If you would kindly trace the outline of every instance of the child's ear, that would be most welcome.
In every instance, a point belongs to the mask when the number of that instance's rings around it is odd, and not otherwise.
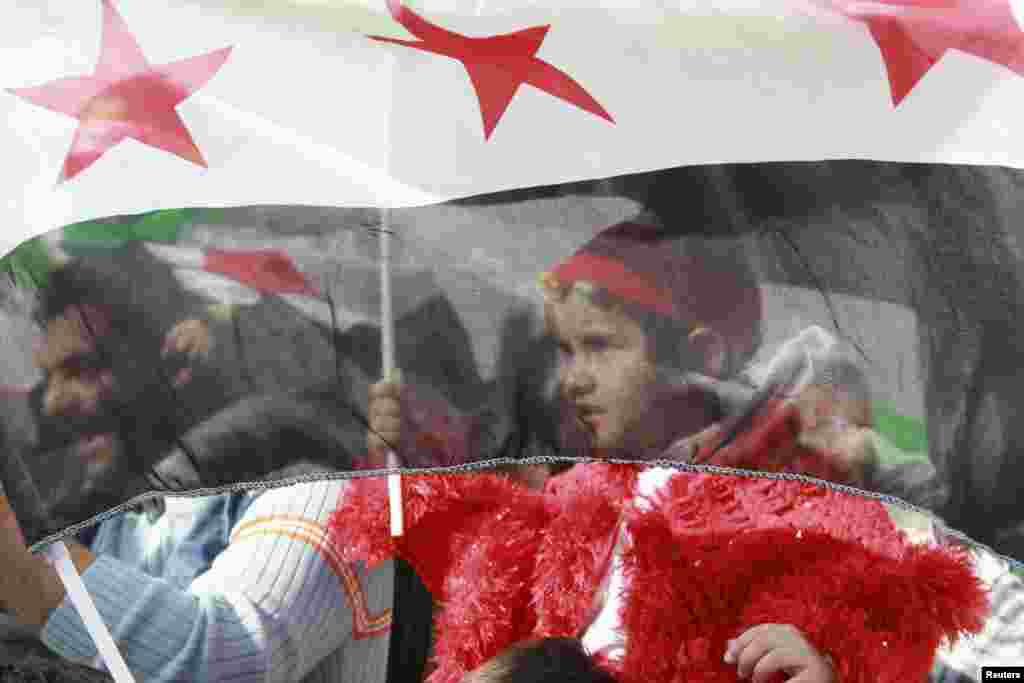
[[[693,330],[687,338],[687,346],[690,357],[697,359],[702,373],[710,377],[720,379],[724,377],[728,366],[728,345],[724,336],[712,328],[701,326]]]

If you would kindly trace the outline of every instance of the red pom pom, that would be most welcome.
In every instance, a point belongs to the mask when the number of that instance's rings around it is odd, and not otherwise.
[[[389,532],[389,522],[387,502],[388,496],[386,480],[382,477],[351,479],[340,496],[339,506],[332,514],[327,525],[328,533],[334,546],[340,550],[344,562],[364,562],[371,566],[395,556],[396,549]]]
[[[817,648],[833,657],[844,682],[924,680],[941,638],[980,628],[986,611],[985,594],[963,556],[940,548],[911,546],[893,524],[882,503],[808,483],[739,476],[679,473],[654,497],[655,507],[634,517],[629,524],[634,540],[623,557],[629,587],[621,618],[629,643],[621,668],[624,681],[736,681],[735,669],[720,662],[727,640],[760,623],[787,623],[798,627]]]
[[[587,620],[619,524],[626,523],[631,538],[622,555],[627,588],[620,617],[628,642],[624,660],[611,665],[624,683],[688,683],[695,681],[736,683],[735,667],[721,662],[727,640],[760,623],[789,623],[799,628],[816,648],[832,656],[841,680],[850,683],[924,679],[940,640],[980,629],[989,610],[985,591],[962,553],[942,548],[912,546],[894,524],[882,503],[811,483],[731,475],[677,473],[643,508],[632,505],[639,467],[582,464],[549,481],[543,496],[493,474],[404,476],[407,531],[396,547],[388,532],[385,479],[359,479],[351,484],[329,525],[347,559],[377,559],[398,554],[411,560],[445,608],[437,620],[436,669],[430,683],[458,683],[462,676],[513,643],[529,636],[575,636]]]

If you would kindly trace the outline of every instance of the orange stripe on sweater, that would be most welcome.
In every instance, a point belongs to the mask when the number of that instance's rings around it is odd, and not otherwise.
[[[363,586],[351,566],[343,561],[336,547],[328,541],[322,526],[297,518],[288,520],[296,526],[317,529],[322,533],[311,533],[307,530],[287,529],[281,528],[281,517],[273,517],[265,520],[258,524],[254,523],[242,525],[249,528],[235,533],[232,542],[237,543],[259,536],[281,536],[305,542],[323,557],[328,565],[340,580],[353,614],[353,638],[364,639],[389,631],[392,621],[392,609],[386,609],[379,615],[371,615]]]

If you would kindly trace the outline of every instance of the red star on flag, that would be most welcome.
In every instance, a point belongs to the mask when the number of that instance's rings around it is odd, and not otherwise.
[[[894,104],[898,106],[916,85],[949,49],[955,49],[1006,67],[1020,75],[1024,75],[1024,34],[1015,17],[1009,0],[877,0],[873,2],[843,2],[839,9],[846,15],[866,24],[885,61]]]
[[[489,139],[518,89],[524,82],[613,123],[612,117],[586,90],[568,75],[535,56],[551,26],[533,27],[508,34],[479,38],[464,36],[431,23],[401,4],[400,0],[388,0],[388,7],[394,19],[419,40],[409,41],[379,36],[368,36],[375,40],[402,45],[456,59],[466,68],[479,100],[483,120],[485,139]]]
[[[205,84],[222,66],[230,53],[231,47],[161,66],[151,66],[110,0],[103,0],[103,29],[99,61],[92,76],[67,77],[40,86],[8,90],[12,93],[37,105],[75,118],[80,122],[62,169],[60,181],[69,180],[96,161],[108,150],[129,137],[148,145],[163,150],[204,167],[206,162],[174,107]]]

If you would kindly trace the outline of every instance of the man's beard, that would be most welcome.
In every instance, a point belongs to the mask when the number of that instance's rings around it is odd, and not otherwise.
[[[81,427],[72,440],[55,454],[65,464],[59,479],[53,482],[46,497],[47,523],[52,526],[52,531],[83,521],[122,504],[142,492],[142,473],[148,464],[139,454],[152,450],[151,444],[140,438],[140,430],[127,428],[130,418],[120,415],[96,416],[88,421],[76,421],[76,426]]]
[[[168,438],[173,439],[168,407],[159,395],[131,401],[124,399],[125,394],[103,401],[96,412],[89,416],[48,416],[43,409],[43,387],[39,386],[31,393],[26,414],[36,424],[22,436],[25,450],[21,458],[35,480],[33,504],[39,506],[34,516],[45,528],[45,533],[53,533],[121,504],[145,491],[143,472],[169,450]],[[0,444],[6,448],[14,445]]]
[[[147,450],[146,445],[153,438],[152,421],[145,416],[159,413],[159,408],[141,401],[130,402],[118,397],[104,399],[96,412],[90,415],[46,418],[45,442],[48,446],[62,448],[69,469],[80,470],[85,478],[91,480],[110,480],[116,477],[116,473],[124,471],[123,476],[128,476],[128,471],[134,472],[145,466],[136,455]]]

